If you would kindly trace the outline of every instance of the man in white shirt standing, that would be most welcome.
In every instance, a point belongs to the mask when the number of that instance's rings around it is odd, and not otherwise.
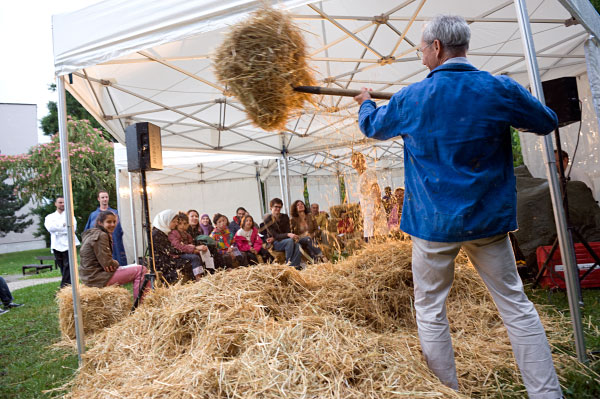
[[[69,257],[68,232],[66,219],[64,198],[60,196],[55,200],[55,204],[57,211],[46,216],[44,226],[51,235],[51,248],[54,254],[56,263],[61,271],[62,278],[60,286],[61,288],[71,284]],[[75,241],[76,245],[80,245],[76,236]],[[76,230],[76,221],[74,220],[75,225],[74,226]]]

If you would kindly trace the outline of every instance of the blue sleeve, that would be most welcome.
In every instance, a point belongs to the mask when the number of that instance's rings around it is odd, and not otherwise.
[[[541,135],[545,135],[554,131],[558,124],[558,120],[554,111],[548,107],[544,105],[525,88],[513,80],[507,77],[501,77],[506,79],[506,84],[510,85],[512,105],[511,125],[515,128],[522,131],[535,133]]]
[[[84,228],[84,232],[85,231],[91,228],[92,227],[91,225],[92,217],[93,213],[91,213],[88,218],[87,222]]]
[[[377,108],[375,102],[368,100],[363,102],[359,110],[358,121],[360,129],[366,137],[382,140],[386,140],[400,135],[402,123],[402,95],[401,92],[394,95],[390,100],[388,104]]]

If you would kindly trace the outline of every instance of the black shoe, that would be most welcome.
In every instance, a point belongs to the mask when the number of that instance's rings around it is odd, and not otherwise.
[[[12,302],[10,303],[9,304],[4,306],[5,309],[15,308],[23,306],[23,304],[20,304]]]
[[[0,315],[4,314],[8,312],[10,311],[6,309],[6,310],[4,309],[0,309]]]

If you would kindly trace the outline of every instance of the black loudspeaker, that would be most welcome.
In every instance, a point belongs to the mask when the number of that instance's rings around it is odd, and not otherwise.
[[[140,122],[126,127],[126,143],[128,166],[128,171],[131,172],[158,170],[163,170],[162,153],[161,138],[160,127],[147,122]]]
[[[542,83],[546,105],[552,109],[557,115],[559,123],[559,128],[581,120],[581,112],[578,95],[576,77],[564,77],[543,82]]]

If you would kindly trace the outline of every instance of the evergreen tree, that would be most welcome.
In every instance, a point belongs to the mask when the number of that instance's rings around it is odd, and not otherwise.
[[[0,175],[0,237],[4,237],[7,233],[12,232],[21,233],[34,221],[30,220],[27,220],[28,215],[17,216],[17,212],[26,204],[25,201],[21,200],[15,195],[14,186],[6,183],[5,182],[8,177],[5,173]]]

